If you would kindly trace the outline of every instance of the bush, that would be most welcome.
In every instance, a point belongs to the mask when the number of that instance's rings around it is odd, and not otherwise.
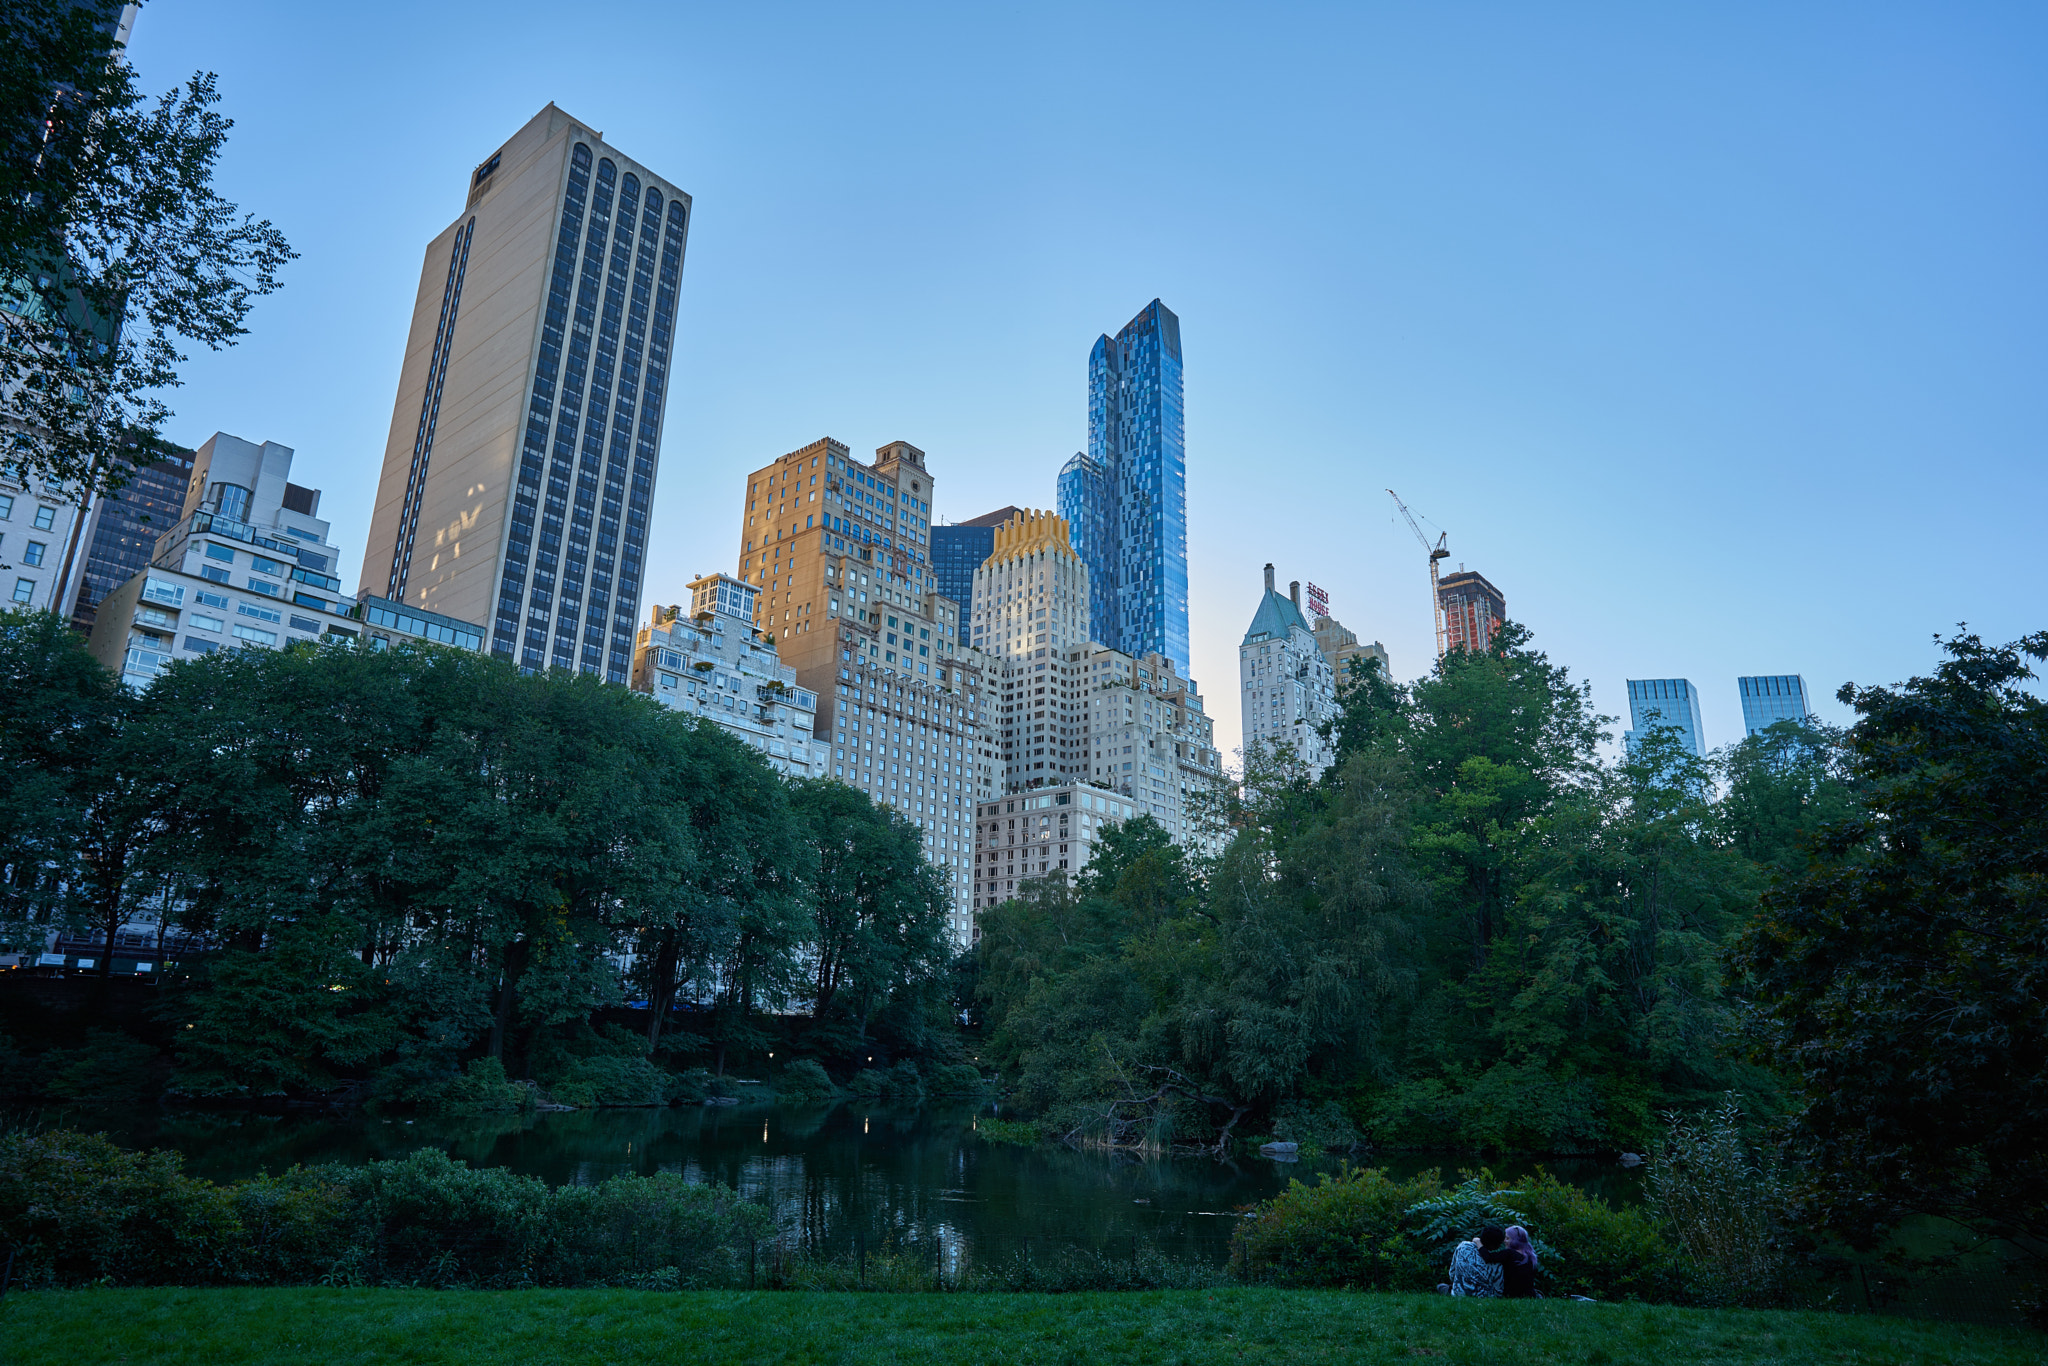
[[[1785,1203],[1782,1179],[1772,1162],[1752,1155],[1742,1135],[1740,1106],[1732,1095],[1718,1109],[1689,1120],[1672,1115],[1665,1136],[1654,1146],[1647,1174],[1651,1205],[1685,1253],[1697,1293],[1706,1302],[1716,1304],[1769,1304],[1783,1297],[1789,1272],[1777,1218]]]
[[[773,1083],[777,1099],[794,1103],[813,1103],[829,1099],[837,1094],[837,1090],[822,1065],[812,1059],[799,1059],[783,1068]]]
[[[690,1184],[677,1175],[615,1177],[595,1187],[557,1187],[498,1168],[474,1168],[427,1148],[401,1160],[303,1168],[222,1187],[183,1174],[177,1154],[127,1152],[100,1137],[61,1132],[0,1136],[0,1239],[17,1249],[15,1276],[26,1285],[52,1287],[91,1284],[315,1284],[497,1288],[528,1286],[727,1286],[743,1283],[747,1249],[773,1230],[769,1214],[723,1187]]]
[[[598,1106],[657,1106],[669,1103],[671,1089],[670,1078],[645,1057],[602,1055],[576,1059],[562,1066],[548,1083],[551,1096],[559,1103],[581,1107]]]
[[[855,1074],[849,1083],[847,1089],[855,1097],[868,1100],[879,1100],[888,1090],[887,1074],[877,1069],[863,1069]]]
[[[1444,1279],[1451,1245],[1489,1223],[1521,1222],[1529,1229],[1543,1259],[1538,1284],[1547,1295],[1582,1294],[1594,1298],[1686,1303],[1696,1298],[1684,1257],[1648,1211],[1617,1208],[1545,1172],[1504,1187],[1483,1171],[1448,1191],[1435,1171],[1397,1182],[1378,1169],[1349,1169],[1310,1186],[1294,1181],[1286,1192],[1254,1208],[1234,1235],[1229,1269],[1239,1279],[1296,1286],[1339,1286],[1391,1290],[1428,1290]]]
[[[1310,1287],[1348,1286],[1374,1289],[1427,1290],[1441,1280],[1441,1270],[1407,1230],[1408,1211],[1420,1201],[1444,1192],[1439,1172],[1432,1170],[1399,1182],[1378,1168],[1347,1168],[1337,1175],[1321,1175],[1313,1186],[1293,1180],[1286,1191],[1250,1210],[1233,1235],[1229,1269],[1239,1279],[1282,1285]]]
[[[926,1088],[934,1096],[979,1096],[990,1088],[990,1082],[971,1064],[961,1063],[941,1066],[934,1068]]]
[[[914,1063],[905,1059],[892,1067],[887,1074],[886,1093],[890,1099],[902,1102],[916,1102],[924,1099],[925,1089],[921,1077]]]
[[[534,1106],[536,1099],[533,1087],[508,1081],[500,1059],[491,1056],[471,1060],[462,1074],[446,1082],[433,1093],[429,1102],[435,1109],[458,1114],[473,1114],[520,1111]]]

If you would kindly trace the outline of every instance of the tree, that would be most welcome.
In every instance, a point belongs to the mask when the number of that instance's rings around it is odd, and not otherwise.
[[[106,811],[109,750],[119,744],[130,703],[117,678],[93,659],[67,620],[52,612],[0,612],[0,745],[0,936],[22,951],[39,951],[48,928],[81,925],[91,918],[80,906],[80,893],[90,877],[94,811]]]
[[[276,272],[296,255],[273,225],[244,214],[214,191],[211,177],[233,122],[220,115],[214,75],[199,73],[152,103],[145,100],[106,32],[120,0],[88,0],[75,6],[43,0],[0,0],[0,84],[8,98],[0,180],[0,286],[10,301],[0,312],[0,435],[6,457],[29,472],[88,496],[114,491],[166,448],[160,430],[171,414],[160,393],[177,384],[182,344],[221,349],[239,338],[252,301],[278,288]]]
[[[1861,715],[1847,737],[1865,810],[1837,821],[1820,833],[1809,870],[1771,890],[1732,958],[1755,1007],[1764,1054],[1793,1074],[1802,1097],[1789,1142],[1818,1217],[1844,1232],[1866,1235],[1910,1211],[1936,1214],[2021,1242],[2038,1258],[2048,1245],[2048,951],[2048,706],[2028,686],[2048,650],[2046,631],[1996,648],[1967,633],[1941,642],[1947,656],[1931,674],[1892,688],[1844,686],[1839,696]]]

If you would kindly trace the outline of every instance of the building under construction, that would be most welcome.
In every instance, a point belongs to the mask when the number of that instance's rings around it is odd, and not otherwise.
[[[1487,650],[1506,618],[1504,595],[1478,572],[1462,570],[1442,577],[1438,586],[1438,602],[1443,628],[1443,648],[1448,651],[1465,650],[1482,653]]]

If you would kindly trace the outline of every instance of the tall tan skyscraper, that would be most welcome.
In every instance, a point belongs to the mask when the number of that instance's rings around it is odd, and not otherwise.
[[[600,134],[551,104],[474,170],[464,212],[428,246],[364,560],[362,590],[481,624],[493,652],[531,668],[569,668],[629,682],[691,198],[605,143]]]

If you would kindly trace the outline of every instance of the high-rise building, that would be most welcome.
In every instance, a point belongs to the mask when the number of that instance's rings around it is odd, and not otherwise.
[[[1705,749],[1697,691],[1687,679],[1627,680],[1631,725],[1623,740],[1631,751],[1653,727],[1668,727],[1677,731],[1682,744],[1693,755],[1704,757]]]
[[[975,572],[993,552],[995,529],[1020,513],[1021,509],[1012,505],[967,521],[936,526],[931,529],[930,557],[940,592],[955,602],[960,610],[959,642],[964,645],[972,644],[971,625],[974,618],[973,583]]]
[[[1067,522],[1052,513],[1025,510],[996,529],[992,552],[974,575],[974,641],[996,663],[1001,697],[998,710],[1002,790],[1010,792],[1068,784],[1089,773],[1087,723],[1080,688],[1087,649],[1091,594],[1088,571],[1069,542]]]
[[[1295,581],[1284,598],[1275,591],[1274,565],[1265,565],[1262,599],[1240,645],[1240,668],[1243,747],[1248,767],[1257,755],[1277,755],[1284,745],[1309,778],[1320,775],[1336,757],[1334,744],[1321,730],[1336,715],[1336,676],[1300,606],[1300,584]]]
[[[363,568],[364,590],[485,626],[492,652],[530,668],[571,668],[625,684],[631,670],[691,199],[552,103],[473,170],[464,212],[427,247]]]
[[[480,630],[465,621],[369,595],[353,601],[341,595],[330,523],[318,516],[321,491],[290,482],[293,449],[272,442],[256,443],[218,432],[194,453],[178,521],[162,530],[148,565],[99,601],[88,649],[133,688],[146,687],[173,658],[230,649],[276,648],[332,636],[381,649],[401,639],[425,640],[478,651],[484,642]]]
[[[1111,828],[1144,812],[1135,802],[1087,784],[1068,784],[985,801],[978,806],[975,837],[974,908],[993,907],[1016,895],[1021,884],[1031,879],[1060,877],[1070,882],[1088,864],[1097,843]]]
[[[1178,318],[1156,298],[1114,337],[1101,336],[1091,351],[1089,371],[1089,450],[1070,459],[1058,477],[1058,508],[1070,527],[1073,547],[1089,570],[1093,595],[1088,638],[1136,658],[1153,651],[1169,657],[1184,674],[1189,666],[1188,592],[1182,350]]]
[[[1093,645],[1079,662],[1087,725],[1087,759],[1092,783],[1134,800],[1136,814],[1155,817],[1175,841],[1199,853],[1217,853],[1221,842],[1220,814],[1207,802],[1224,784],[1220,752],[1214,748],[1213,727],[1195,683],[1180,677],[1170,659],[1153,651],[1140,659]]]
[[[987,741],[986,659],[959,642],[960,608],[939,591],[927,557],[933,487],[922,450],[901,441],[880,448],[872,465],[853,460],[846,446],[828,437],[788,454],[748,475],[736,577],[755,590],[754,621],[801,686],[817,694],[815,739],[831,745],[829,772],[922,827],[927,857],[946,871],[954,889],[954,932],[963,944],[971,935],[971,859],[975,801],[996,792],[997,758]]]
[[[827,749],[813,743],[817,709],[816,693],[798,684],[794,667],[780,662],[774,644],[754,626],[754,587],[727,575],[714,574],[690,582],[691,599],[687,612],[681,605],[653,606],[648,625],[639,630],[632,687],[655,697],[661,705],[709,720],[762,753],[777,772],[796,777],[816,777]]]
[[[1444,616],[1445,631],[1444,646],[1447,651],[1465,650],[1481,654],[1489,649],[1495,635],[1507,618],[1504,595],[1478,572],[1462,570],[1442,577],[1439,586],[1439,604]]]
[[[1738,678],[1746,735],[1752,735],[1782,720],[1804,721],[1811,713],[1803,676],[1797,675],[1743,676]]]
[[[1332,669],[1338,691],[1342,691],[1350,679],[1351,660],[1377,660],[1383,672],[1391,676],[1390,658],[1383,644],[1377,641],[1368,645],[1360,642],[1356,634],[1336,620],[1325,615],[1316,615],[1313,633],[1317,645]]]
[[[138,468],[128,484],[117,492],[100,496],[91,506],[83,536],[86,548],[72,611],[72,626],[89,636],[100,601],[151,563],[157,540],[180,519],[194,462],[191,451],[169,451],[156,462]]]

